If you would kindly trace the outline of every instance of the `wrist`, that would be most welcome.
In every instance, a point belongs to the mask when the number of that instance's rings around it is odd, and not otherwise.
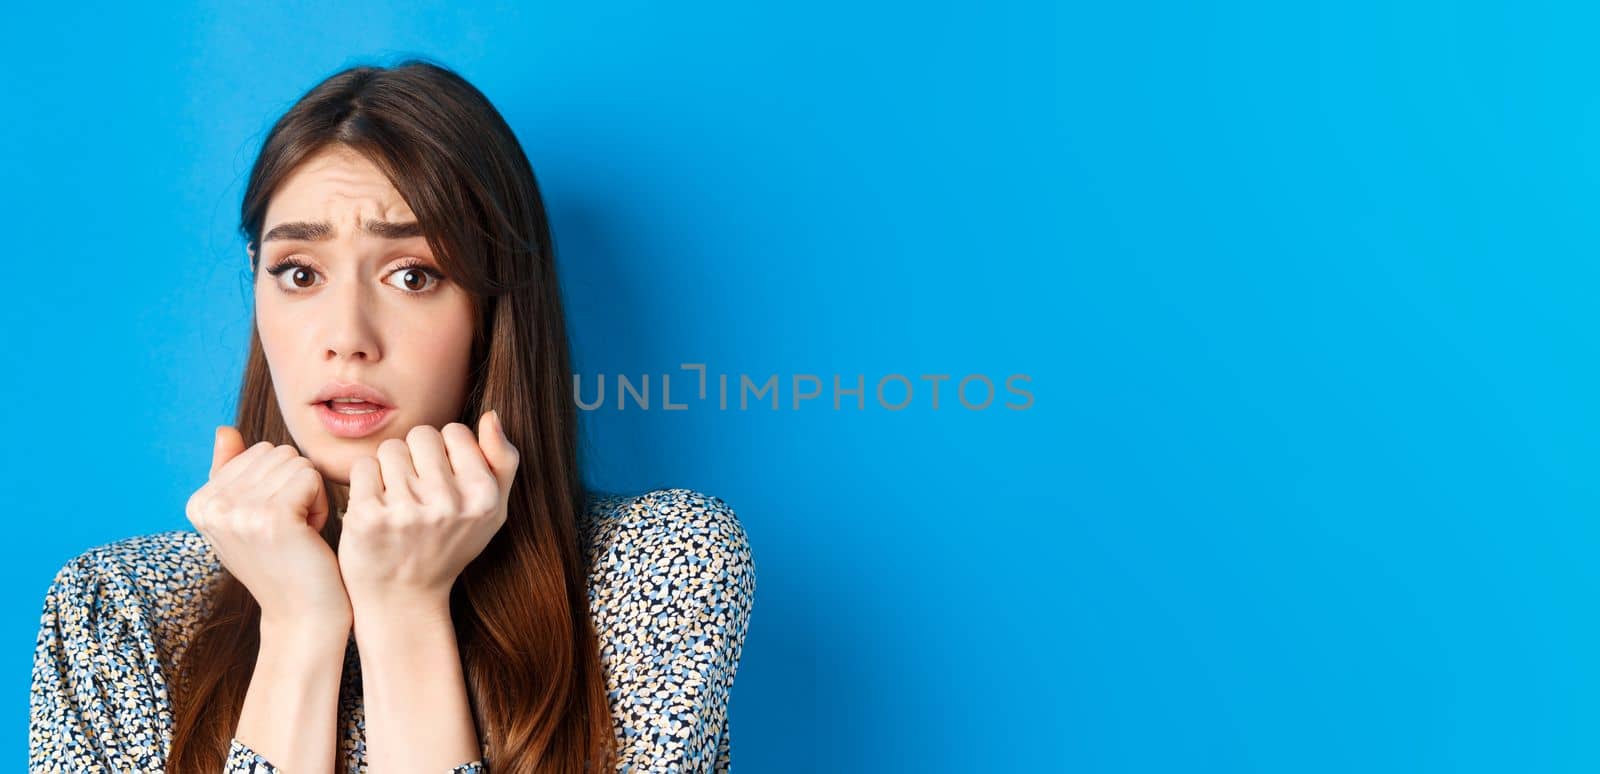
[[[450,612],[450,598],[446,597],[442,601],[427,595],[427,598],[393,598],[357,606],[355,610],[354,631],[358,638],[365,632],[427,632],[441,628],[454,628]]]
[[[440,599],[425,597],[410,600],[395,598],[357,607],[353,627],[358,646],[379,646],[392,642],[416,642],[435,639],[447,635],[454,638],[454,625],[447,598]]]
[[[426,623],[451,620],[449,589],[438,591],[401,591],[387,589],[371,593],[351,594],[351,607],[354,625],[358,628],[367,624],[385,624]]]
[[[270,645],[282,649],[301,651],[317,651],[347,644],[353,625],[353,616],[332,614],[326,615],[283,616],[263,611],[260,621],[260,636],[263,647]]]

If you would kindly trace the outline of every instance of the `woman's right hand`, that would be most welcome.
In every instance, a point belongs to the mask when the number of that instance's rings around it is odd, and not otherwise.
[[[250,592],[261,606],[263,622],[350,626],[353,617],[334,551],[320,533],[330,513],[321,473],[294,446],[263,441],[245,449],[241,434],[232,426],[221,426],[216,433],[210,479],[189,498],[186,509],[189,520],[208,541],[221,562]]]

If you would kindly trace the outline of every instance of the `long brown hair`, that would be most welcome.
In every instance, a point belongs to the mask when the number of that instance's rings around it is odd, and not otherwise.
[[[474,721],[486,742],[490,768],[498,772],[608,772],[615,767],[614,737],[596,636],[587,607],[585,552],[578,550],[578,523],[588,503],[578,470],[576,409],[570,386],[569,350],[549,228],[533,170],[509,126],[482,93],[453,71],[426,60],[410,59],[392,67],[359,66],[336,73],[310,90],[274,124],[256,160],[242,201],[240,229],[253,248],[258,244],[272,193],[302,161],[337,144],[363,154],[384,172],[415,213],[446,276],[469,292],[476,310],[468,395],[458,420],[473,428],[484,409],[495,408],[521,458],[505,524],[452,588],[451,605]],[[208,592],[201,623],[182,658],[174,685],[174,730],[166,769],[172,773],[220,771],[240,713],[259,647],[259,605],[225,568]],[[253,326],[235,421],[245,443],[292,444],[277,401],[259,337]],[[343,513],[344,493],[330,484],[331,510]],[[330,518],[323,534],[337,546],[339,518]]]

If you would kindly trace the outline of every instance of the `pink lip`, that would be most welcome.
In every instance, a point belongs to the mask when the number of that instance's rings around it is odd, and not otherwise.
[[[371,434],[387,423],[396,412],[392,407],[382,407],[370,413],[362,414],[343,414],[334,410],[326,403],[316,403],[314,409],[325,428],[334,435],[345,438],[360,438]]]
[[[324,385],[313,400],[312,403],[322,403],[335,398],[357,398],[380,406],[391,407],[394,405],[381,390],[358,382],[348,382],[330,381]]]

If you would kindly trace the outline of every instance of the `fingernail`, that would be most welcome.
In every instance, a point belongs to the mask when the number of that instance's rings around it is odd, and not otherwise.
[[[497,433],[499,433],[502,438],[506,437],[501,419],[497,409],[491,409],[491,413],[493,417],[493,423]]]

